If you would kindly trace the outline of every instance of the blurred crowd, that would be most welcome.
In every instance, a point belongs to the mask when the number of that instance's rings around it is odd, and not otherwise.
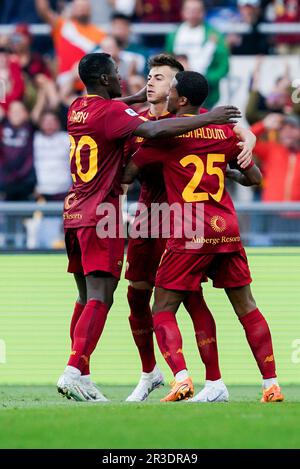
[[[218,103],[220,96],[220,81],[229,74],[229,64],[231,55],[247,55],[258,56],[249,87],[249,97],[246,109],[246,118],[258,140],[255,154],[264,174],[264,185],[254,194],[258,200],[271,201],[300,200],[300,95],[287,67],[283,76],[270,76],[269,93],[265,96],[259,91],[260,71],[265,56],[271,54],[281,55],[284,62],[286,54],[300,54],[300,34],[265,34],[260,31],[259,23],[300,23],[300,2],[296,0],[118,0],[66,0],[2,0],[0,23],[12,25],[9,34],[0,28],[0,200],[15,201],[36,200],[40,201],[63,200],[71,182],[68,169],[69,153],[69,142],[66,130],[66,116],[68,107],[75,97],[84,92],[77,73],[77,63],[86,52],[101,51],[110,53],[117,63],[122,77],[124,94],[133,94],[145,85],[147,78],[147,60],[153,54],[165,51],[175,55],[185,67],[202,73],[208,78],[210,93],[204,107],[209,109]],[[132,26],[139,23],[176,23],[176,28],[168,34],[133,34]],[[248,26],[245,34],[229,33],[221,34],[217,28],[222,22]],[[50,25],[51,35],[33,36],[29,25],[42,22]],[[134,186],[128,197],[137,197]],[[109,17],[108,27],[103,28],[98,25],[105,23]]]

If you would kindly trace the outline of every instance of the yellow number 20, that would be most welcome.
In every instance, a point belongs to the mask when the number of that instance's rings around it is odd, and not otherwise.
[[[201,158],[196,155],[192,154],[186,156],[180,160],[180,164],[184,167],[188,166],[190,164],[194,164],[195,168],[195,172],[192,178],[186,186],[182,193],[182,196],[185,202],[201,202],[209,200],[209,196],[210,196],[219,203],[222,198],[224,190],[224,173],[222,169],[213,165],[216,163],[225,163],[225,154],[207,154],[207,166],[206,171],[208,175],[216,175],[219,180],[219,185],[218,189],[216,193],[198,192],[194,192],[200,183],[202,178],[205,171],[205,166]]]
[[[74,137],[70,135],[71,148],[70,149],[70,162],[75,154],[75,159],[77,172],[77,176],[81,179],[82,182],[86,183],[90,181],[94,178],[97,173],[98,169],[98,149],[97,144],[94,139],[88,136],[82,136],[79,141],[76,148],[76,143]],[[85,145],[89,147],[90,154],[89,155],[89,166],[87,172],[82,172],[81,154],[81,150]],[[72,174],[72,178],[75,183],[76,181],[76,174]]]

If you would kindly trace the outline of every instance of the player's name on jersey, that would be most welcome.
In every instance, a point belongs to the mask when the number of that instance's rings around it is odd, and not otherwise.
[[[181,135],[175,138],[183,138],[202,139],[226,140],[226,136],[225,132],[221,129],[216,128],[202,127]]]
[[[213,245],[225,243],[238,243],[242,240],[241,239],[240,237],[227,237],[225,236],[213,238],[198,237],[194,236],[191,242],[194,243],[203,245],[204,244],[213,244]]]
[[[75,123],[85,123],[89,115],[89,112],[85,112],[81,111],[75,112],[77,111],[73,110],[69,117],[69,121]]]

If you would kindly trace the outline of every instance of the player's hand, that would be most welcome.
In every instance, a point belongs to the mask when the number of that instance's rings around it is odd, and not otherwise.
[[[136,100],[135,102],[138,103],[143,103],[147,101],[147,88],[146,86],[143,88],[137,93],[134,96]]]
[[[237,162],[239,166],[243,169],[247,168],[251,162],[252,160],[252,148],[249,147],[246,142],[240,142],[236,145],[242,150],[237,157]]]
[[[226,178],[227,178],[236,182],[239,182],[240,177],[241,173],[238,170],[227,167],[226,170],[225,174]]]
[[[242,117],[241,113],[237,107],[233,106],[220,106],[215,108],[205,115],[208,117],[208,113],[211,121],[211,124],[226,124],[230,123],[233,124],[237,123],[237,119],[238,119]]]

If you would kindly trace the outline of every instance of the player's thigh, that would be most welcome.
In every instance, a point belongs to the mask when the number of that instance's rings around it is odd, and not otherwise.
[[[234,310],[238,317],[242,317],[255,309],[256,309],[256,304],[252,294],[250,284],[242,287],[230,288],[225,289],[227,295],[234,309]]]
[[[186,293],[182,291],[175,291],[164,289],[156,286],[154,294],[154,304],[152,310],[152,314],[154,315],[159,312],[165,311],[169,311],[175,314],[177,311],[181,303],[185,299]]]
[[[148,282],[144,281],[139,281],[133,282],[135,281],[129,281],[130,286],[138,290],[148,290],[152,291],[154,285]]]

